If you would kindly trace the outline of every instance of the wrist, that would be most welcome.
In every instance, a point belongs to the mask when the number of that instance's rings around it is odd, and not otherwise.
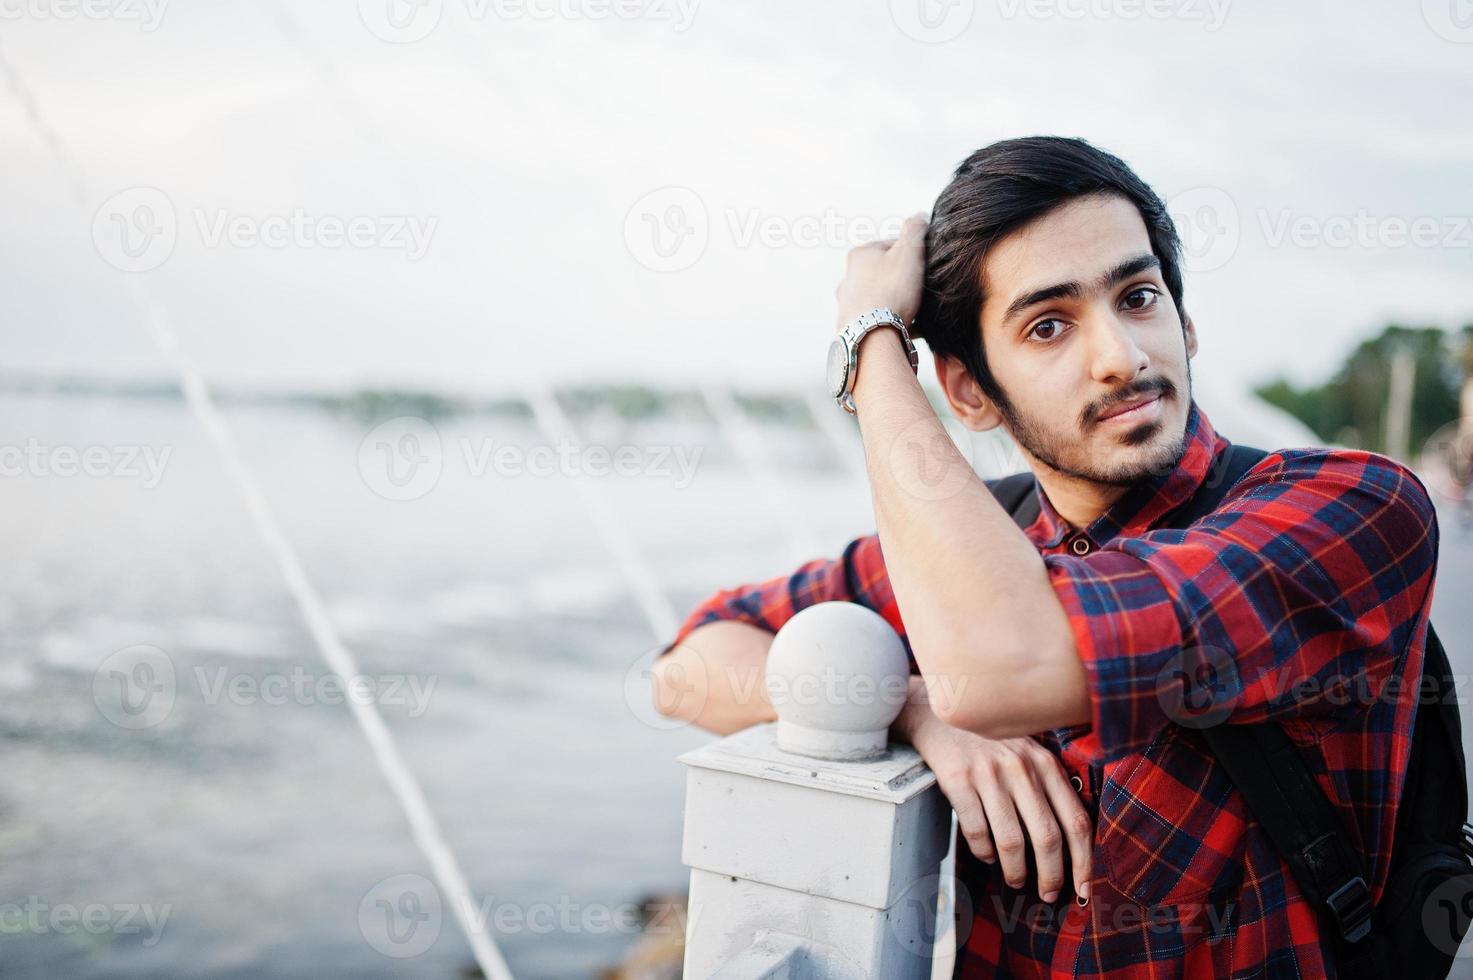
[[[918,373],[918,352],[909,338],[905,322],[900,315],[887,308],[876,308],[859,315],[843,327],[834,341],[830,344],[826,377],[830,391],[843,409],[852,414],[856,411],[854,396],[861,368],[861,352],[872,335],[893,330],[896,334],[902,358],[908,365],[912,373]],[[894,357],[884,346],[869,344],[867,348],[873,360],[883,361]]]
[[[893,327],[881,327],[871,331],[862,338],[857,347],[857,372],[852,395],[857,406],[862,400],[862,393],[893,384],[917,384],[918,379],[899,331]]]
[[[930,706],[928,693],[923,677],[913,674],[908,680],[907,696],[900,713],[892,724],[891,729],[893,735],[919,749],[918,741],[923,741],[931,726],[939,722]]]
[[[880,347],[892,347],[903,356],[905,352],[899,329],[893,325],[880,325],[866,333],[859,341],[856,349],[862,354],[867,352],[874,356],[873,351]]]

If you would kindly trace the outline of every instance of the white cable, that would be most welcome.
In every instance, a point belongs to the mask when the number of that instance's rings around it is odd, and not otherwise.
[[[613,558],[656,640],[670,639],[678,628],[679,618],[624,523],[619,520],[609,500],[585,479],[576,479],[576,488],[605,546]],[[314,67],[314,75],[339,111],[382,162],[396,159],[379,145],[379,130],[357,109],[332,61],[313,44],[279,0],[266,0],[282,33]],[[532,409],[534,418],[542,432],[554,443],[578,446],[580,442],[575,427],[558,402],[552,388],[530,365],[524,367],[521,381],[522,397]],[[462,59],[472,54],[462,42],[457,48]],[[394,168],[402,183],[406,180],[401,170]],[[464,37],[457,31],[456,40],[464,42]]]
[[[681,621],[625,523],[620,520],[608,497],[585,478],[573,481],[604,546],[613,558],[655,639],[661,641],[672,639]],[[582,444],[576,428],[559,403],[550,385],[530,364],[525,364],[520,381],[521,395],[532,410],[537,425],[552,442],[576,447]],[[471,68],[483,84],[488,84],[480,72],[475,46],[458,26],[452,28],[454,46],[458,56]]]
[[[149,289],[146,277],[129,276],[129,294],[142,312],[153,343],[174,369],[186,402],[212,443],[299,608],[312,637],[329,668],[347,685],[360,674],[354,655],[341,641],[295,550],[281,528],[260,485],[240,455],[228,426],[217,408],[204,377],[179,346],[165,307]],[[475,900],[418,782],[399,751],[375,703],[349,697],[346,702],[365,737],[385,779],[408,820],[414,840],[428,860],[435,879],[447,897],[483,974],[490,980],[513,980],[510,970],[487,933],[475,919]],[[0,69],[40,138],[48,146],[78,203],[87,211],[89,199],[81,173],[41,114],[39,106],[0,46]]]
[[[605,544],[623,573],[627,584],[657,640],[671,639],[680,624],[677,614],[639,550],[633,537],[619,520],[610,502],[586,479],[575,479],[575,484]],[[534,379],[523,383],[523,397],[531,407],[539,427],[556,444],[578,445],[575,428],[548,387]]]
[[[764,441],[729,389],[717,384],[703,388],[705,402],[721,433],[737,451],[759,493],[765,500],[768,513],[775,517],[786,538],[795,560],[801,562],[809,560],[821,551],[809,530],[805,528],[793,500],[792,492],[780,476]]]

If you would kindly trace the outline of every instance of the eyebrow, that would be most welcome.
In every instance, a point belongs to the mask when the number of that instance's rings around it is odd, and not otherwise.
[[[1080,298],[1084,293],[1084,285],[1077,281],[1070,281],[1033,290],[1014,299],[1005,312],[1003,322],[1007,322],[1024,310],[1040,303],[1062,298]],[[1159,258],[1153,254],[1143,253],[1122,262],[1095,281],[1097,289],[1106,289],[1150,269],[1159,269],[1161,264]]]

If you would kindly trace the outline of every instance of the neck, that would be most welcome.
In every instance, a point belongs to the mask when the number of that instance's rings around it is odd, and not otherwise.
[[[1107,511],[1109,507],[1125,493],[1128,487],[1103,484],[1060,473],[1045,466],[1035,466],[1034,471],[1037,479],[1054,510],[1075,530],[1087,527]]]

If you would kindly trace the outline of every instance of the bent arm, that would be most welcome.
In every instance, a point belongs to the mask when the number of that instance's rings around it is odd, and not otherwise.
[[[957,450],[913,374],[893,332],[883,331],[866,336],[861,353],[865,366],[855,391],[878,529],[896,599],[904,610],[914,653],[929,686],[936,714],[952,725],[993,738],[1011,737],[1089,721],[1089,686],[1064,612],[1042,557]]]
[[[689,723],[718,735],[725,735],[778,718],[765,686],[766,661],[774,636],[766,630],[742,621],[715,621],[696,628],[656,661],[652,674],[653,696],[656,708],[664,716]],[[893,737],[914,745],[916,733],[938,722],[925,684],[919,676],[911,676],[906,702],[891,728]]]
[[[765,684],[766,659],[773,640],[773,633],[744,621],[714,621],[696,628],[657,661],[653,670],[653,695],[656,708],[667,717],[687,722],[718,735],[727,735],[759,723],[777,720]]]
[[[953,728],[940,720],[930,706],[927,686],[919,675],[912,675],[903,708],[891,727],[891,737],[913,745],[937,776],[938,784],[955,810],[966,842],[978,859],[999,865],[1008,884],[1023,889],[1029,877],[1025,849],[1032,844],[1038,894],[1046,901],[1055,901],[1068,883],[1081,896],[1088,894],[1092,825],[1058,760],[1032,738],[993,741]],[[662,713],[722,736],[777,718],[765,688],[765,665],[774,635],[760,626],[737,620],[723,620],[696,627],[657,661],[653,673],[655,704]]]
[[[722,735],[776,718],[765,685],[766,659],[774,634],[800,610],[819,602],[842,601],[858,603],[882,615],[904,640],[905,633],[887,578],[877,539],[872,535],[851,540],[837,560],[810,560],[792,573],[764,582],[717,591],[703,602],[687,617],[667,651],[656,662],[652,676],[654,705],[661,713]]]

